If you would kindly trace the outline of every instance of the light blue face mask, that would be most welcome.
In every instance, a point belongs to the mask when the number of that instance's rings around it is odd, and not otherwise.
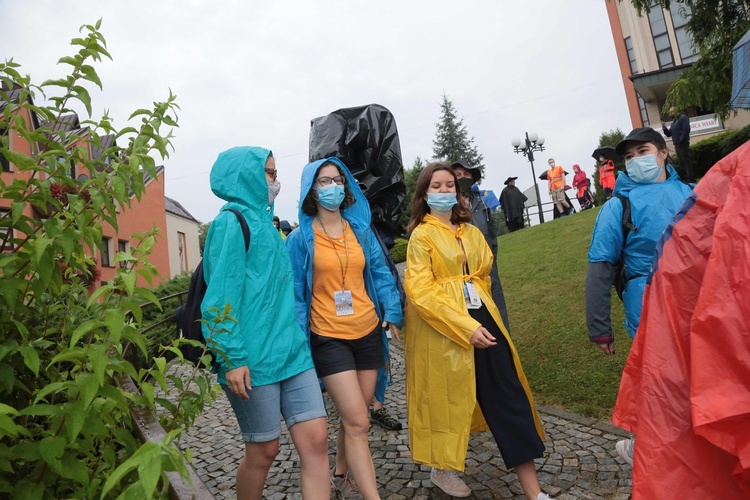
[[[657,165],[656,154],[651,154],[638,157],[634,157],[626,162],[626,167],[628,175],[634,182],[641,184],[651,184],[656,183],[664,167]]]
[[[428,193],[427,203],[431,210],[440,213],[445,213],[450,212],[453,206],[457,204],[456,193]]]
[[[330,211],[335,211],[339,208],[345,197],[345,191],[344,186],[333,183],[331,185],[319,188],[317,188],[317,201],[326,209]]]

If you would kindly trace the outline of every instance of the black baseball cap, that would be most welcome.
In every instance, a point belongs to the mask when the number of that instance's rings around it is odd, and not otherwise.
[[[476,166],[471,166],[467,161],[463,160],[459,160],[451,163],[451,168],[453,169],[457,167],[461,167],[467,170],[471,173],[472,178],[474,182],[478,182],[481,178],[481,173],[480,169]]]
[[[615,148],[615,152],[621,156],[624,154],[625,150],[631,142],[654,142],[658,147],[662,148],[666,147],[666,142],[662,134],[650,127],[643,127],[641,128],[637,128],[631,131]]]

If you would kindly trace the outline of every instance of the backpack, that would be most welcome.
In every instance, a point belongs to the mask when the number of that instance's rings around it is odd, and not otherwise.
[[[620,200],[623,210],[621,221],[623,236],[623,250],[627,242],[627,237],[631,231],[637,231],[637,227],[633,224],[631,210],[630,199],[620,194],[614,195]],[[621,249],[620,257],[615,266],[615,276],[613,285],[619,298],[622,302],[623,293],[627,285],[627,279],[625,275],[625,268]]]
[[[176,311],[177,335],[187,339],[197,341],[206,346],[206,341],[203,335],[201,317],[201,305],[207,290],[207,285],[204,278],[203,267],[203,260],[201,259],[191,276],[187,298],[184,304],[178,307]],[[205,348],[185,343],[179,347],[185,359],[196,365],[201,364],[201,357]],[[227,210],[233,212],[241,226],[244,239],[246,253],[250,245],[250,232],[245,218],[238,209],[228,208]],[[216,358],[215,354],[210,348],[208,352],[211,357],[211,364],[215,364]]]

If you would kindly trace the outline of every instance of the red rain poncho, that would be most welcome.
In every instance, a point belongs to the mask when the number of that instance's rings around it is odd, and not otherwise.
[[[633,469],[633,499],[683,498],[720,499],[750,498],[750,146],[749,142],[715,165],[702,180],[662,237],[658,251],[658,266],[646,291],[640,326],[626,364],[612,421],[636,435]]]

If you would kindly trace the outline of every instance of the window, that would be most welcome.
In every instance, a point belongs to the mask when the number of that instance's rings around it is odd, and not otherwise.
[[[646,108],[645,102],[639,94],[637,98],[643,126],[646,127],[650,126],[650,124]]]
[[[627,51],[629,62],[630,64],[631,74],[635,74],[638,73],[637,62],[636,64],[635,54],[631,38],[627,37],[625,40],[625,44]]]
[[[6,238],[11,239],[13,234],[12,231],[9,227],[3,226],[0,229],[0,247],[6,240]],[[10,209],[4,208],[0,208],[0,218],[4,218],[10,215]],[[8,241],[4,246],[4,250],[12,250],[13,248],[12,242]],[[6,220],[9,225],[11,220],[9,216]]]
[[[678,48],[682,64],[690,63],[696,61],[699,57],[698,49],[693,43],[692,37],[687,31],[687,24],[691,16],[691,12],[689,6],[681,6],[677,4],[671,4],[670,9],[671,16],[676,39],[678,44]]]
[[[125,240],[118,240],[118,252],[123,253],[127,253],[129,250],[129,242]],[[122,268],[126,268],[128,264],[128,261],[122,260],[119,263],[119,267]]]
[[[10,163],[8,159],[0,152],[0,164],[2,167],[2,172],[9,172],[11,171],[10,167]],[[8,129],[0,129],[0,137],[4,138]],[[6,149],[10,150],[10,133],[7,140],[7,147]],[[3,147],[5,147],[5,140],[3,140]]]
[[[178,231],[178,249],[180,261],[180,273],[184,273],[188,270],[186,238],[184,233]]]
[[[102,237],[101,260],[101,265],[104,267],[111,267],[111,250],[112,238],[108,237]]]
[[[652,3],[648,16],[657,57],[660,69],[674,67],[674,62],[670,42],[663,11],[659,3]]]

